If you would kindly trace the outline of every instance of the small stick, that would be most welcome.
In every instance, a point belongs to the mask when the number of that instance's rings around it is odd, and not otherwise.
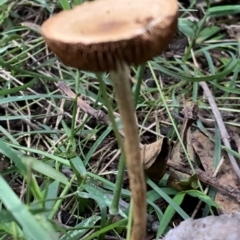
[[[110,121],[107,115],[101,110],[96,110],[89,105],[79,97],[77,99],[77,103],[78,107],[91,116],[92,116],[105,125],[107,125],[107,127],[110,123]],[[65,83],[59,81],[58,86],[62,93],[73,99],[75,99],[76,95]],[[118,130],[122,137],[124,137],[124,133],[122,130]]]
[[[196,168],[195,171],[200,181],[201,181],[216,188],[217,189],[226,193],[237,200],[239,203],[240,201],[240,190],[234,188],[228,185],[221,184],[217,178],[211,176],[205,172],[198,168]],[[186,174],[191,175],[193,174],[191,170],[192,169],[186,168],[187,167],[170,160],[168,160],[167,163],[168,166],[176,170]]]
[[[79,97],[77,99],[77,104],[83,111],[91,116],[92,116],[105,125],[109,125],[110,123],[110,122],[107,115],[101,110],[96,110],[89,105]],[[59,81],[58,86],[62,93],[73,99],[75,99],[76,94],[64,83]]]

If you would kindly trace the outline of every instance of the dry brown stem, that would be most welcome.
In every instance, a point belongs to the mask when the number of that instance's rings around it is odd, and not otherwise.
[[[195,172],[200,180],[205,183],[210,185],[223,192],[226,193],[237,200],[239,203],[240,201],[240,191],[237,189],[235,189],[229,185],[225,185],[221,184],[217,178],[211,176],[207,173],[196,167]],[[187,168],[186,167],[185,165],[181,165],[171,160],[168,160],[167,165],[172,168],[183,173],[185,173],[189,175],[192,175],[193,173],[191,169]]]

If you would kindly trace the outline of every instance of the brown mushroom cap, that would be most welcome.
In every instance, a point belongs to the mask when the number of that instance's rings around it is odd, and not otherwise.
[[[151,59],[155,56],[161,54],[163,50],[167,47],[173,36],[177,28],[178,8],[177,0],[96,0],[89,2],[85,2],[71,10],[65,10],[55,15],[44,22],[41,28],[42,34],[48,46],[59,58],[65,65],[83,70],[96,72],[103,71],[115,70],[117,61],[129,64],[139,64]]]

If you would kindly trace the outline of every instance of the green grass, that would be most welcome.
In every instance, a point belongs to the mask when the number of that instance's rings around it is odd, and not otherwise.
[[[39,33],[39,26],[49,15],[62,8],[67,9],[83,1],[77,0],[69,2],[65,0],[54,1],[42,0],[20,1],[0,0],[0,154],[0,239],[105,239],[109,236],[113,236],[117,239],[124,239],[128,222],[130,208],[128,183],[125,178],[120,197],[120,207],[117,216],[109,217],[114,191],[116,187],[115,183],[120,155],[112,129],[112,125],[106,126],[78,108],[76,102],[69,99],[60,92],[56,84],[59,80],[65,83],[95,110],[107,111],[97,78],[94,74],[87,72],[79,72],[65,66],[49,53]],[[206,7],[198,14],[204,18],[196,19],[196,4],[193,0],[190,9],[181,9],[179,21],[179,35],[172,43],[177,44],[178,39],[188,38],[181,52],[178,46],[173,52],[173,57],[158,57],[142,66],[132,68],[132,75],[134,79],[133,91],[139,123],[140,136],[143,144],[153,143],[163,135],[175,142],[178,138],[182,145],[186,159],[191,160],[180,136],[180,122],[172,116],[172,111],[179,113],[187,101],[193,101],[212,118],[212,110],[205,98],[199,82],[203,81],[207,83],[221,113],[235,116],[224,121],[227,126],[234,126],[239,129],[239,104],[239,41],[230,34],[229,29],[235,22],[229,23],[229,16],[237,18],[235,14],[240,12],[240,5],[230,6],[211,6],[206,0]],[[158,184],[147,178],[148,193],[147,191],[148,217],[162,223],[154,235],[155,240],[167,232],[175,218],[183,220],[192,215],[182,204],[189,195],[203,201],[206,209],[213,209],[215,203],[200,189],[179,192],[162,183]],[[198,120],[193,130],[199,129],[215,142],[214,157],[214,165],[219,162],[221,148],[239,158],[240,154],[235,150],[221,146],[218,124],[213,129]],[[118,128],[121,128],[110,81],[107,74],[103,74],[103,80],[107,88],[107,95],[113,109]],[[148,86],[145,80],[138,84],[141,79],[153,81],[153,86]]]

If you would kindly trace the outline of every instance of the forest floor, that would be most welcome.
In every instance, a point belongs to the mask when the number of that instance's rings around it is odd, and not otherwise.
[[[127,171],[124,176],[118,214],[114,216],[110,215],[118,170],[118,165],[121,154],[111,124],[107,121],[101,121],[98,116],[100,109],[106,118],[108,111],[96,75],[90,72],[80,71],[64,66],[47,48],[40,33],[40,25],[51,15],[80,3],[80,0],[72,0],[70,6],[67,0],[24,0],[20,1],[0,0],[0,172],[0,239],[38,239],[126,239],[130,205],[130,194]],[[147,191],[147,230],[146,239],[159,239],[185,219],[240,211],[239,198],[240,172],[238,163],[240,158],[240,83],[239,75],[240,67],[239,57],[240,45],[240,2],[218,1],[180,1],[178,32],[167,50],[160,56],[155,58],[144,65],[131,68],[131,76],[133,95],[137,82],[142,81],[136,105],[136,112],[144,166],[146,175]],[[118,126],[122,131],[110,76],[106,73],[102,75]]]

